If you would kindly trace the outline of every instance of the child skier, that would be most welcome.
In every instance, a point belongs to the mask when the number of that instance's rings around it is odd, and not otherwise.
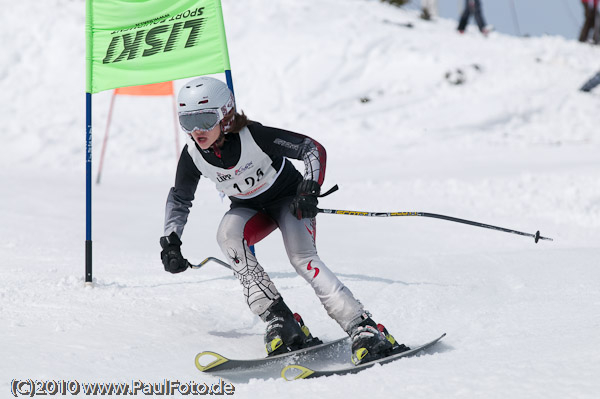
[[[160,238],[161,259],[166,271],[176,273],[186,271],[191,264],[181,254],[181,238],[200,177],[204,176],[215,182],[216,188],[230,198],[231,206],[222,219],[217,234],[218,243],[243,287],[245,297],[250,310],[267,323],[264,341],[269,356],[300,349],[320,342],[304,329],[285,303],[281,295],[249,247],[276,228],[280,229],[289,260],[296,271],[311,285],[327,312],[352,339],[352,362],[358,364],[407,350],[406,346],[397,343],[382,325],[375,323],[350,291],[319,258],[315,244],[315,235],[318,198],[325,176],[326,150],[316,141],[306,136],[252,122],[243,114],[236,113],[233,95],[225,83],[213,78],[201,77],[191,81],[182,88],[178,96],[178,111],[180,126],[189,135],[178,164],[174,186],[168,194],[165,217],[164,236]],[[303,160],[305,168],[303,177],[287,158]]]

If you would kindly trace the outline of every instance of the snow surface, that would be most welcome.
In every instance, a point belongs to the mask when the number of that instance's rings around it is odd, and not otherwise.
[[[358,375],[292,382],[274,378],[236,382],[235,398],[374,397],[453,398],[598,398],[600,382],[600,91],[586,94],[576,91],[597,69],[600,49],[558,37],[518,38],[496,33],[485,39],[472,26],[464,36],[455,33],[455,20],[420,21],[417,13],[366,0],[222,0],[238,107],[260,122],[313,136],[328,149],[326,188],[338,183],[341,191],[321,200],[321,207],[378,211],[420,211],[444,214],[552,237],[556,241],[535,244],[531,238],[427,218],[372,219],[321,214],[318,245],[321,256],[366,306],[402,342],[415,346],[446,331],[443,342],[422,356],[372,368]],[[0,398],[9,397],[12,379],[65,379],[83,382],[158,382],[168,379],[213,383],[219,378],[197,372],[193,357],[202,350],[217,350],[231,358],[263,357],[263,323],[247,310],[238,282],[225,268],[213,263],[175,276],[164,272],[159,257],[165,198],[174,179],[175,155],[171,98],[117,97],[102,181],[93,191],[94,288],[84,288],[85,193],[84,48],[84,0],[2,1],[6,13],[0,33],[3,55],[0,59],[0,138],[0,337]],[[312,331],[324,340],[344,335],[287,261],[279,235],[274,233],[257,246],[259,258],[292,308],[302,314]],[[210,182],[202,181],[183,239],[183,254],[195,263],[209,256],[223,257],[215,241],[215,230],[229,203],[221,201]],[[97,167],[112,92],[94,94],[94,175]],[[458,86],[447,83],[445,73],[464,68],[468,81]]]

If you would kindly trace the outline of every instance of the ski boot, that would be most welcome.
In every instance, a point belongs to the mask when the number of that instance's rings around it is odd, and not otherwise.
[[[391,355],[404,352],[409,350],[411,349],[407,346],[403,344],[399,344],[395,339],[387,330],[382,324],[377,324],[378,329],[392,345],[392,349],[390,355]]]
[[[383,325],[377,324],[368,316],[364,316],[366,318],[352,329],[350,334],[352,343],[352,362],[356,365],[362,364],[411,349],[403,344],[399,344]]]
[[[261,317],[268,323],[264,337],[265,347],[266,345],[267,356],[272,356],[320,344],[323,342],[317,338],[313,337],[300,316],[292,313],[285,303],[282,298],[278,298],[267,310]]]

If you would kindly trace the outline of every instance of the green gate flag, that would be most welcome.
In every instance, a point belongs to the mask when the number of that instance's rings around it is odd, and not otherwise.
[[[86,56],[87,76],[86,90],[89,94],[115,88],[155,83],[201,75],[220,73],[230,69],[228,52],[220,0],[86,0]]]

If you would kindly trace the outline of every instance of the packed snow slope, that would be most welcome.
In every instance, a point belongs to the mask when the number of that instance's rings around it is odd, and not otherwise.
[[[348,398],[367,395],[374,398],[597,398],[600,384],[600,92],[582,93],[577,90],[600,66],[600,48],[556,37],[519,38],[493,33],[486,39],[471,26],[463,36],[455,32],[455,20],[420,21],[416,11],[405,11],[376,1],[356,0],[222,0],[238,107],[253,120],[313,136],[328,150],[326,189],[337,183],[341,190],[319,202],[321,207],[375,211],[421,211],[448,215],[552,237],[550,242],[445,221],[422,218],[367,218],[319,215],[318,247],[322,258],[399,341],[415,346],[446,331],[444,342],[424,354],[350,376],[291,382],[272,377],[235,381],[236,398]],[[84,0],[47,0],[43,2],[8,2],[0,36],[4,51],[0,61],[0,183],[0,397],[9,397],[13,379],[74,380],[81,382],[161,382],[165,379],[213,384],[219,377],[201,374],[193,365],[196,353],[211,349],[233,358],[263,357],[263,323],[246,308],[239,284],[227,269],[213,263],[175,276],[165,272],[159,259],[165,199],[174,177],[176,159],[172,99],[118,96],[115,103],[101,184],[93,188],[94,288],[84,288],[85,194],[84,48]],[[256,246],[259,259],[292,309],[300,313],[315,335],[328,341],[344,334],[328,317],[309,288],[288,264],[279,234],[275,233]],[[221,201],[210,181],[202,180],[184,236],[183,254],[195,263],[209,256],[223,257],[215,241],[215,231],[229,201]],[[94,178],[106,127],[111,91],[94,95]],[[458,68],[464,73],[464,84],[454,85]]]

